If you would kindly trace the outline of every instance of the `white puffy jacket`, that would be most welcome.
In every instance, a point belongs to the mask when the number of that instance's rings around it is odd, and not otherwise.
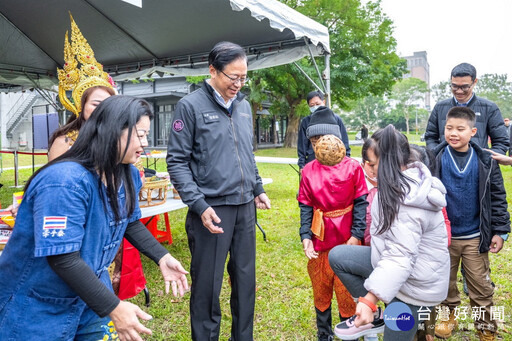
[[[449,280],[450,262],[446,226],[442,212],[442,208],[446,205],[445,195],[446,191],[440,180],[432,176],[427,167],[418,161],[409,165],[403,173],[417,182],[409,181],[411,188],[399,210],[398,214],[390,229],[386,233],[376,234],[379,221],[378,192],[372,204],[371,245],[371,259],[374,270],[364,284],[365,288],[377,296],[382,302],[388,303],[395,297],[406,303],[419,306],[433,306],[442,302],[447,296]]]

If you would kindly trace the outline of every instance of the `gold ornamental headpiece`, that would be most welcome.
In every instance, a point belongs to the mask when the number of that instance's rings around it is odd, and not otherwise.
[[[66,109],[74,113],[77,117],[81,111],[81,98],[86,89],[96,86],[103,86],[113,88],[113,84],[109,82],[112,80],[107,73],[103,71],[103,66],[96,61],[93,50],[89,45],[79,29],[70,13],[71,27],[71,44],[68,39],[68,32],[66,30],[64,46],[64,55],[65,63],[62,69],[58,69],[59,89],[59,97],[61,102]],[[72,90],[71,100],[65,95],[68,90]]]

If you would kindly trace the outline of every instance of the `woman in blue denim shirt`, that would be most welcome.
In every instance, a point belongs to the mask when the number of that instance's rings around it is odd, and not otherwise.
[[[152,317],[133,304],[119,300],[113,293],[107,269],[113,259],[124,236],[138,249],[157,263],[162,271],[167,293],[171,285],[174,296],[183,295],[188,288],[185,269],[153,237],[141,223],[137,195],[142,185],[139,173],[132,164],[142,155],[153,114],[148,103],[143,100],[125,96],[114,96],[102,101],[81,130],[77,140],[69,150],[37,171],[28,181],[12,235],[0,259],[0,340],[109,340],[118,338],[122,340],[142,340],[139,334],[151,334],[150,330],[140,323],[139,319],[147,320]]]

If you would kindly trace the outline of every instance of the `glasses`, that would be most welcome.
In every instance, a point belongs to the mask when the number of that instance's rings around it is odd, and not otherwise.
[[[228,75],[221,70],[219,70],[222,74],[226,76],[233,84],[237,84],[239,81],[241,85],[242,85],[249,81],[249,78],[245,77],[244,78],[236,77],[232,77]]]
[[[460,90],[465,91],[467,91],[473,86],[474,82],[470,84],[459,85],[455,84],[450,84],[450,88],[454,91]]]

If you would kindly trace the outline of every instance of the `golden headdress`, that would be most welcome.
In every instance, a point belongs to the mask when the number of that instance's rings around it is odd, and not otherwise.
[[[71,27],[71,44],[68,39],[68,32],[66,30],[64,46],[64,55],[65,63],[63,69],[58,69],[59,87],[59,98],[64,107],[78,116],[81,110],[81,98],[86,89],[96,86],[103,86],[113,88],[113,86],[109,81],[109,74],[103,71],[103,66],[96,61],[93,51],[79,29],[70,13]],[[68,90],[72,91],[71,100],[65,95]],[[81,64],[78,68],[78,62]]]

